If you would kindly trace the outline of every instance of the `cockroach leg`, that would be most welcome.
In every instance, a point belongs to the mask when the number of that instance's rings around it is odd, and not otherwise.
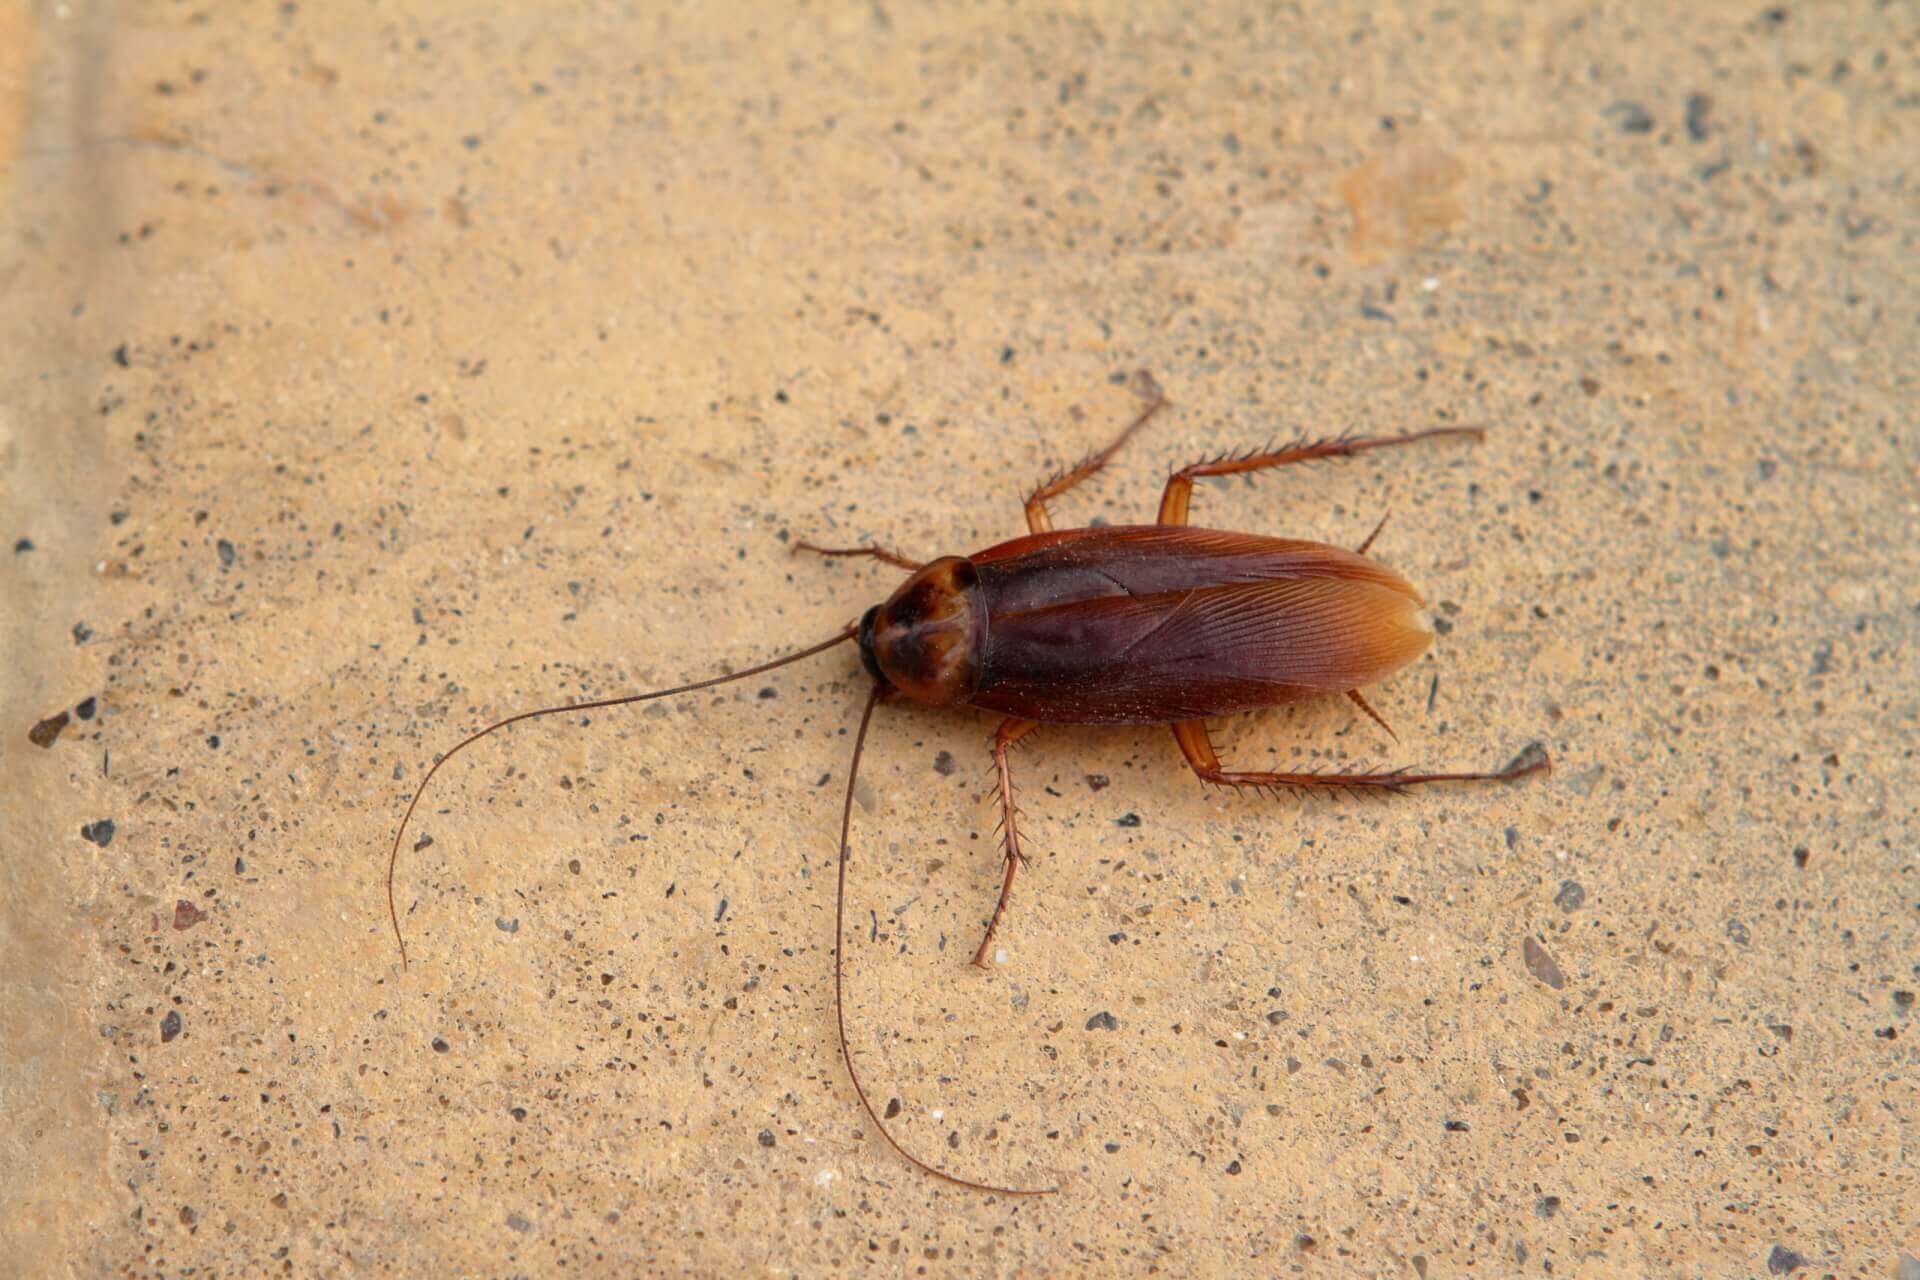
[[[1353,456],[1371,450],[1409,444],[1426,439],[1459,436],[1483,437],[1484,433],[1480,428],[1434,428],[1423,431],[1388,437],[1344,437],[1296,443],[1283,448],[1212,459],[1188,466],[1170,476],[1164,490],[1157,523],[1161,525],[1187,525],[1188,509],[1194,479],[1245,473],[1310,461]]]
[[[1370,706],[1358,690],[1349,690],[1346,695],[1356,705],[1396,742],[1398,741],[1397,734],[1385,720]]]
[[[1390,510],[1384,513],[1379,521],[1363,542],[1356,549],[1356,554],[1364,555],[1377,538],[1387,522],[1391,514]]]
[[[890,550],[878,547],[825,548],[803,540],[793,543],[793,553],[808,552],[826,557],[871,557],[907,571],[916,571],[923,567],[922,562],[915,561]]]
[[[1002,826],[1005,855],[1004,877],[997,904],[972,963],[983,968],[989,967],[987,958],[999,924],[1007,905],[1017,869],[1023,858],[1019,843],[1008,755],[1010,747],[1040,726],[1035,722],[1011,717],[1002,722],[995,736],[994,757],[1002,815]]]
[[[1106,447],[1089,455],[1076,465],[1037,487],[1026,499],[1025,510],[1030,531],[1037,534],[1050,531],[1053,527],[1044,503],[1062,494],[1099,471],[1132,435],[1169,403],[1150,377],[1143,374],[1137,377],[1137,386],[1151,396],[1150,402],[1130,424]]]
[[[1225,770],[1219,763],[1203,721],[1186,721],[1173,724],[1174,735],[1191,768],[1203,782],[1232,787],[1318,789],[1334,793],[1376,791],[1399,793],[1413,786],[1436,782],[1509,781],[1551,769],[1545,750],[1524,752],[1501,771],[1427,774],[1398,770],[1382,773],[1303,773]]]
[[[850,860],[850,825],[856,781],[867,734],[875,707],[893,694],[888,686],[876,684],[869,694],[855,738],[841,817],[834,922],[834,996],[837,1037],[840,1053],[861,1107],[887,1144],[910,1164],[938,1180],[974,1191],[1013,1197],[1028,1197],[1054,1194],[1058,1188],[1013,1188],[973,1181],[937,1168],[907,1150],[893,1135],[869,1098],[856,1065],[847,1032],[845,986],[847,871]]]

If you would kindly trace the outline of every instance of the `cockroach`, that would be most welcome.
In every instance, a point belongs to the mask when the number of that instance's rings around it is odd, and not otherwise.
[[[1003,716],[992,745],[1004,862],[999,894],[972,963],[985,967],[1023,861],[1008,752],[1043,724],[1165,724],[1200,781],[1225,788],[1391,794],[1429,783],[1514,780],[1550,768],[1545,750],[1529,748],[1503,768],[1483,773],[1234,771],[1221,765],[1208,734],[1208,718],[1342,694],[1391,736],[1398,737],[1359,692],[1416,660],[1433,639],[1420,595],[1401,575],[1367,556],[1380,525],[1355,549],[1188,525],[1193,483],[1449,437],[1481,438],[1478,427],[1438,427],[1399,435],[1326,437],[1210,458],[1175,471],[1166,481],[1155,524],[1053,529],[1046,504],[1090,478],[1168,402],[1144,371],[1134,381],[1146,405],[1112,442],[1033,490],[1024,501],[1028,533],[978,552],[921,563],[879,546],[831,548],[798,541],[795,551],[876,559],[911,574],[891,595],[827,640],[746,669],[670,688],[524,711],[473,732],[436,761],[422,779],[394,837],[386,883],[390,919],[404,967],[408,959],[392,885],[401,842],[422,793],[446,761],[483,737],[524,720],[669,697],[762,674],[853,641],[872,683],[855,734],[840,822],[834,929],[836,1028],[840,1054],[860,1105],[883,1139],[907,1162],[936,1179],[976,1191],[1012,1196],[1048,1195],[1058,1188],[1004,1188],[951,1174],[910,1153],[889,1131],[865,1091],[846,1034],[843,953],[850,823],[855,779],[875,707],[895,697],[939,707],[975,707]]]

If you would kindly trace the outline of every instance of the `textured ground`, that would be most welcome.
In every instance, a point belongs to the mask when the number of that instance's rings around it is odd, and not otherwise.
[[[939,11],[887,2],[796,11],[355,11],[315,4],[0,8],[0,530],[4,1024],[0,1024],[0,1241],[23,1274],[1061,1274],[1894,1275],[1920,1248],[1920,785],[1920,488],[1914,369],[1919,24],[1910,5],[1717,5],[1684,20],[1633,5]],[[415,962],[400,969],[381,895],[386,841],[423,766],[469,728],[511,709],[702,676],[826,636],[890,587],[890,572],[791,558],[795,536],[961,552],[1016,532],[1023,489],[1124,422],[1134,369],[1151,369],[1175,403],[1099,483],[1057,505],[1061,521],[1145,519],[1168,467],[1279,434],[1483,422],[1489,438],[1206,489],[1198,521],[1353,542],[1391,508],[1377,554],[1424,587],[1444,628],[1429,656],[1374,694],[1400,745],[1337,704],[1220,725],[1233,762],[1498,764],[1537,738],[1556,758],[1551,779],[1358,806],[1205,794],[1163,731],[1047,732],[1017,758],[1033,851],[993,974],[964,965],[997,882],[983,717],[890,710],[877,721],[856,806],[850,1034],[902,1140],[960,1173],[1063,1189],[1015,1204],[933,1184],[883,1149],[857,1111],[834,1050],[830,978],[833,829],[863,677],[851,652],[654,708],[519,727],[445,770],[398,886]]]

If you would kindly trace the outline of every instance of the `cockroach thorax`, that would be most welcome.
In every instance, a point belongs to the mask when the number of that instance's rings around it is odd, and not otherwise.
[[[861,621],[858,638],[862,659],[869,672],[907,697],[931,705],[957,705],[967,702],[979,686],[980,656],[985,643],[986,611],[979,602],[978,575],[972,563],[963,557],[948,557],[933,561],[904,582],[887,601],[869,610]]]

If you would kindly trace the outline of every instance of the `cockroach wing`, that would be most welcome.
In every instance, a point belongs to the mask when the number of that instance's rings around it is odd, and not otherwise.
[[[1147,595],[1112,595],[994,613],[989,624],[981,684],[972,701],[982,708],[1037,721],[1073,723],[1164,723],[1212,717],[1353,689],[1379,681],[1418,657],[1432,639],[1416,598],[1403,584],[1387,585],[1370,576],[1285,578],[1199,587]]]
[[[1367,581],[1398,591],[1418,603],[1418,593],[1391,569],[1352,551],[1316,542],[1186,526],[1099,526],[1023,536],[968,555],[988,593],[989,607],[994,616],[1063,601],[1120,595],[1151,596],[1203,587],[1283,579],[1324,578]]]

